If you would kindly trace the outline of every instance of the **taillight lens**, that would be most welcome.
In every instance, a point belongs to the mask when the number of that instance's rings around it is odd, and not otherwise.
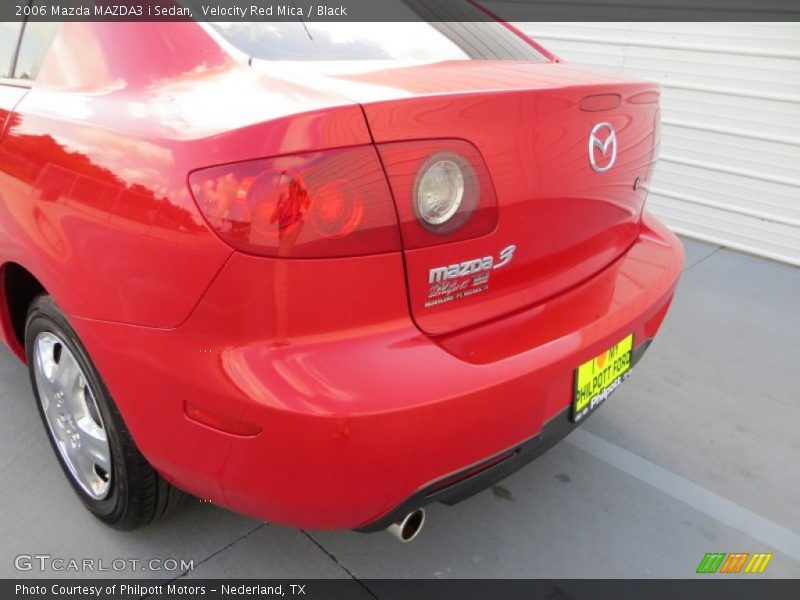
[[[399,217],[404,247],[410,249],[431,246],[473,238],[490,233],[496,228],[498,215],[495,193],[487,168],[478,150],[469,143],[462,140],[427,140],[379,144],[378,148],[393,191]]]
[[[396,215],[390,191],[375,149],[370,146],[292,155],[230,164],[199,170],[189,176],[190,187],[200,209],[210,225],[224,241],[240,251],[265,256],[299,258],[318,258],[365,255],[401,250]]]
[[[415,207],[423,225],[435,233],[446,234],[449,229],[456,230],[459,225],[454,218],[464,206],[474,204],[479,194],[479,184],[468,181],[474,177],[474,170],[461,156],[449,154],[439,154],[431,158],[421,169],[415,191]],[[468,211],[461,210],[462,215],[467,216]]]

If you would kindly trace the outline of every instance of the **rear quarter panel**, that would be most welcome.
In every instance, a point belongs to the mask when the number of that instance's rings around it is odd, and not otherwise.
[[[196,23],[64,23],[33,87],[17,108],[0,147],[0,228],[0,264],[13,260],[33,273],[69,315],[157,327],[174,327],[186,318],[232,252],[207,227],[188,190],[187,176],[193,169],[240,160],[329,147],[369,143],[370,138],[360,109],[351,103],[286,83],[275,85],[230,56]]]

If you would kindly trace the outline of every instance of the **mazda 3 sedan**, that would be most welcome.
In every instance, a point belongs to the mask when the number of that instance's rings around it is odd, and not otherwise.
[[[405,541],[417,534],[429,502],[457,503],[522,467],[586,419],[626,379],[656,334],[672,300],[683,259],[680,241],[644,209],[659,142],[659,86],[592,72],[567,64],[504,22],[454,23],[0,23],[0,337],[27,366],[45,430],[67,477],[85,506],[101,520],[122,530],[144,525],[168,512],[187,493],[254,517],[300,527],[371,531],[392,527]]]

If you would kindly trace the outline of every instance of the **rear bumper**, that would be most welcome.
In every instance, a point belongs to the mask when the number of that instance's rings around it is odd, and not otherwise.
[[[407,508],[438,500],[457,501],[516,470],[571,429],[565,412],[571,400],[574,368],[633,331],[639,355],[658,329],[670,303],[684,257],[680,242],[659,222],[645,214],[641,236],[625,255],[598,275],[566,293],[509,317],[435,340],[422,335],[407,316],[404,293],[388,283],[362,299],[357,288],[348,302],[355,312],[370,313],[363,326],[329,324],[318,312],[339,300],[305,293],[305,300],[292,304],[278,293],[276,281],[291,281],[292,273],[269,272],[268,297],[276,298],[268,313],[294,315],[293,310],[311,311],[278,326],[246,306],[233,308],[241,320],[230,323],[231,305],[247,294],[231,273],[243,273],[242,264],[227,266],[187,322],[175,330],[158,330],[77,319],[73,323],[90,351],[142,452],[165,477],[193,494],[261,519],[310,528],[382,528]],[[257,436],[233,436],[190,420],[183,409],[186,401],[262,428]],[[459,484],[440,489],[436,486],[509,451],[513,455]],[[359,286],[367,263],[361,262],[357,274],[335,273],[332,286]],[[386,255],[379,269],[388,282],[387,269],[403,269],[399,257]],[[252,268],[264,275],[262,259],[254,259]],[[344,305],[334,307],[332,314],[349,316]]]
[[[420,490],[400,505],[379,519],[360,528],[359,531],[366,533],[383,530],[392,524],[401,521],[406,515],[414,510],[435,502],[453,505],[466,499],[482,491],[504,479],[525,466],[552,447],[580,425],[571,421],[571,407],[568,407],[543,424],[540,432],[535,436],[472,467],[467,468],[442,480],[433,483]],[[633,353],[632,366],[636,365],[649,347],[652,339],[639,345]]]

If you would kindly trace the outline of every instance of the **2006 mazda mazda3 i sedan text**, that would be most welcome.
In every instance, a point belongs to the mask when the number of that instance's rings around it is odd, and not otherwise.
[[[416,535],[429,502],[456,503],[517,470],[581,423],[624,381],[655,335],[673,297],[684,255],[678,239],[643,209],[658,147],[659,86],[597,74],[563,63],[503,22],[463,23],[26,23],[3,23],[0,49],[0,244],[2,339],[27,366],[54,453],[81,500],[100,519],[119,528],[139,527],[169,511],[186,492],[256,518],[308,528],[397,529],[401,539]]]

